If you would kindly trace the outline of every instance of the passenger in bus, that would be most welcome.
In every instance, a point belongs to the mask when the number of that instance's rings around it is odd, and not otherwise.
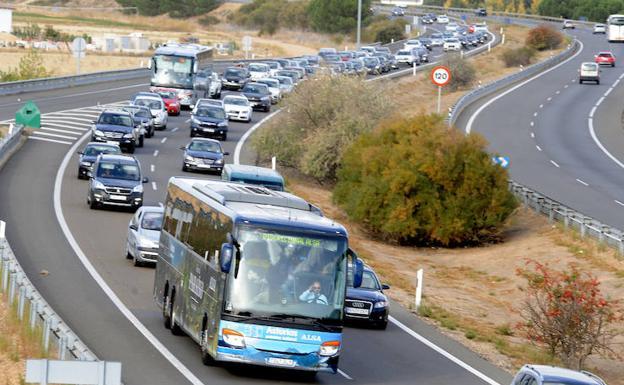
[[[325,295],[321,294],[321,285],[319,281],[315,281],[310,287],[299,296],[299,300],[303,302],[319,304],[328,305],[328,301]]]

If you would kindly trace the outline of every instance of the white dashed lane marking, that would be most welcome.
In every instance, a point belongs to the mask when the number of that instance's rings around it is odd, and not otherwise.
[[[589,184],[580,179],[577,178],[576,181],[585,186],[589,186]]]
[[[550,161],[555,167],[559,168],[560,167],[555,161],[551,160]]]

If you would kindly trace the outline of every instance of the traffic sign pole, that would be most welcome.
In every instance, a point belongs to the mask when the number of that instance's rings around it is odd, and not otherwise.
[[[441,110],[441,100],[442,86],[438,86],[438,94],[437,109],[437,113],[440,114]]]

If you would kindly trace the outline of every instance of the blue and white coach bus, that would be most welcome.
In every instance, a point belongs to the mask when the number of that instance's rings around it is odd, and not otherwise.
[[[186,333],[200,345],[202,359],[206,365],[216,360],[311,371],[337,372],[342,343],[343,308],[346,288],[348,262],[355,266],[354,283],[361,284],[363,264],[348,247],[348,236],[344,227],[321,215],[318,209],[296,196],[258,186],[197,179],[173,177],[169,182],[155,278],[154,297],[163,312],[165,326],[175,334]]]

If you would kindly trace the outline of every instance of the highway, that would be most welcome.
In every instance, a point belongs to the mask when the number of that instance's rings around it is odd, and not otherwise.
[[[124,246],[130,213],[111,210],[89,210],[86,203],[87,183],[76,178],[77,164],[76,152],[89,138],[88,127],[103,105],[123,102],[136,92],[147,88],[147,82],[140,79],[0,98],[0,120],[9,119],[22,100],[33,99],[44,113],[42,130],[34,134],[0,172],[0,217],[8,222],[7,237],[27,274],[49,303],[100,359],[122,361],[124,384],[208,384],[287,383],[305,381],[297,373],[230,365],[211,367],[202,365],[197,345],[187,337],[176,337],[163,327],[162,317],[152,300],[154,268],[133,266],[125,257]],[[466,385],[508,383],[510,376],[416,318],[396,304],[392,304],[393,321],[385,331],[349,327],[345,332],[345,344],[340,363],[341,373],[337,375],[319,374],[316,381],[320,383],[345,383],[353,381],[364,384],[462,384]],[[151,182],[146,187],[146,204],[156,204],[163,201],[168,177],[181,174],[182,153],[178,148],[189,141],[188,111],[178,117],[170,117],[167,131],[159,131],[134,153]],[[254,112],[253,124],[231,123],[225,150],[233,153],[235,144],[246,131],[266,114]]]
[[[624,46],[607,43],[605,35],[592,35],[590,31],[579,29],[571,32],[582,42],[582,48],[578,54],[558,67],[510,89],[505,93],[494,96],[472,106],[460,116],[456,126],[464,130],[479,132],[489,140],[492,150],[511,158],[510,172],[513,179],[589,216],[620,229],[624,228],[624,191],[621,187],[624,183],[623,165],[624,156],[621,97],[624,92],[620,83],[624,76],[621,62],[614,68],[602,67],[600,85],[578,83],[578,71],[582,62],[593,61],[595,54],[602,50],[610,50],[618,57],[624,57]]]

